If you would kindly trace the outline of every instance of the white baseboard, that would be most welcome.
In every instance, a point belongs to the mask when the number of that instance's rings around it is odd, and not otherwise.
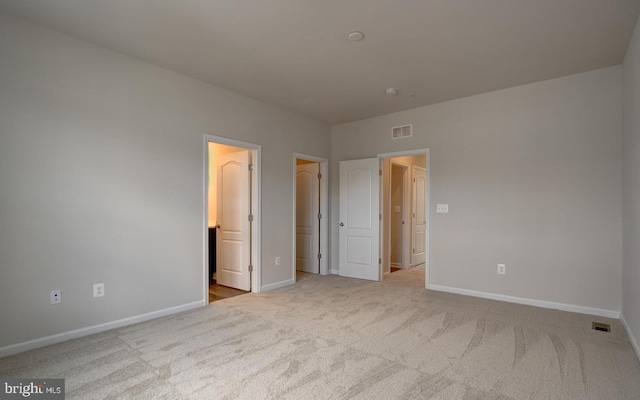
[[[626,319],[623,314],[620,314],[620,319],[629,339],[634,350],[637,358],[640,362],[640,347],[627,322]]]
[[[339,275],[339,270],[337,269],[331,269],[330,272],[330,274],[337,275]]]
[[[516,297],[504,295],[477,291],[430,284],[427,289],[464,295],[514,303],[534,306],[538,307],[579,313],[593,315],[610,318],[620,319],[620,311],[614,311],[610,310],[586,307],[568,304],[525,298]]]
[[[206,305],[204,299],[196,302],[186,304],[118,320],[74,330],[7,346],[0,348],[0,357],[4,357],[15,354],[34,349],[97,333],[145,321],[178,313],[205,306]]]
[[[291,285],[295,283],[294,279],[291,279],[283,281],[274,283],[261,286],[261,291],[268,291]]]

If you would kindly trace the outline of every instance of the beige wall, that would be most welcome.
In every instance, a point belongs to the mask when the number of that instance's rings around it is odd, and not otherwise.
[[[292,154],[296,152],[330,157],[330,128],[311,120],[45,28],[0,13],[0,313],[2,320],[0,347],[204,300],[204,211],[204,134],[217,135],[262,145],[262,285],[292,280]],[[105,282],[105,298],[92,299],[92,284]],[[62,289],[62,304],[49,305],[49,290]],[[273,260],[279,255],[283,263],[276,267]]]
[[[637,354],[640,358],[640,282],[640,24],[637,24],[623,66],[623,195],[624,237],[623,254],[624,262],[622,280],[622,314],[631,334]]]
[[[404,265],[403,250],[403,219],[405,204],[405,184],[408,185],[408,179],[405,183],[405,168],[408,176],[408,169],[391,163],[391,180],[390,187],[391,191],[390,196],[391,201],[389,210],[390,220],[390,263]],[[398,207],[399,212],[396,212],[396,207]],[[404,239],[409,240],[409,238]]]
[[[332,161],[334,166],[343,160],[373,157],[380,153],[430,148],[431,188],[431,281],[436,285],[614,311],[621,310],[620,290],[622,257],[621,164],[621,67],[612,67],[586,73],[494,92],[333,127],[332,140]],[[338,269],[337,237],[338,193],[337,168],[333,168],[332,183],[332,268]],[[409,123],[414,125],[414,137],[402,140],[391,140],[391,127]],[[435,214],[436,203],[449,203],[449,214]],[[508,273],[501,277],[496,274],[497,263],[506,263]]]

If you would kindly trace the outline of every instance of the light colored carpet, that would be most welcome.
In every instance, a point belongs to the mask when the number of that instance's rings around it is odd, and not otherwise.
[[[266,293],[245,295],[215,302],[204,308],[119,329],[0,359],[0,377],[66,378],[67,399],[353,399],[640,399],[640,366],[619,321],[424,290],[424,269],[407,269],[386,276],[385,282],[376,283],[338,277],[302,274],[295,285]],[[590,330],[594,320],[612,324],[611,334]]]

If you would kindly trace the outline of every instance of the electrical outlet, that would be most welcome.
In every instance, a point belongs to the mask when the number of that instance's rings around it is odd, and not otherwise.
[[[275,265],[278,266],[279,266],[281,262],[281,258],[278,256],[279,257],[275,257]]]
[[[448,204],[437,204],[437,205],[436,209],[437,213],[448,213]]]
[[[57,304],[61,303],[61,290],[54,290],[50,291],[50,304]]]
[[[498,264],[497,267],[497,273],[501,275],[505,275],[506,273],[506,265],[504,264]]]
[[[103,297],[104,295],[104,283],[93,284],[93,296],[94,298],[99,297]]]

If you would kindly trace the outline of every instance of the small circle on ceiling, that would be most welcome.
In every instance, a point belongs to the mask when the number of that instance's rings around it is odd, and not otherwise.
[[[348,39],[352,41],[361,41],[363,40],[365,36],[364,33],[358,31],[354,31],[348,34]]]

